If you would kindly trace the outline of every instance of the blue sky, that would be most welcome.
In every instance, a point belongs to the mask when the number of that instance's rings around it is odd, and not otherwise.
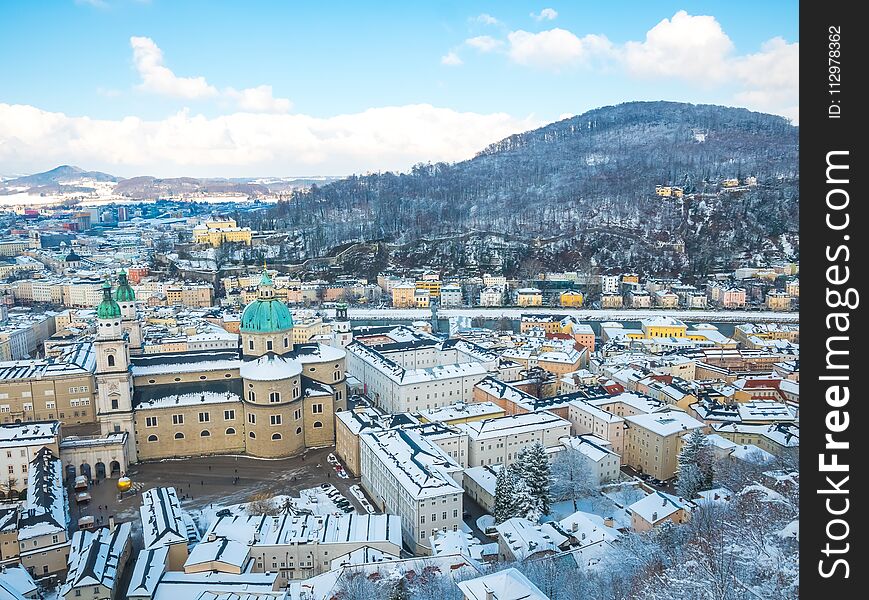
[[[503,136],[603,105],[631,100],[662,99],[737,105],[798,119],[797,74],[798,25],[797,2],[682,2],[623,0],[604,2],[222,2],[151,0],[59,0],[5,3],[0,8],[0,173],[38,170],[62,161],[121,174],[260,175],[331,174],[404,168],[423,160],[459,160]]]

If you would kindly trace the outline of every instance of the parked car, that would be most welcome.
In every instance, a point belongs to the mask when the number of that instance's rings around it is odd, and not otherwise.
[[[232,516],[232,512],[228,509],[222,509],[216,513],[217,518],[218,517],[228,517]]]

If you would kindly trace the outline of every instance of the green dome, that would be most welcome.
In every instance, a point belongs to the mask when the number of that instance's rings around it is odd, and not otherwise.
[[[244,309],[241,320],[241,332],[268,333],[288,330],[293,328],[293,320],[289,308],[281,301],[275,298],[269,299],[258,299],[252,302]]]
[[[112,299],[111,290],[111,285],[107,280],[103,285],[103,299],[97,310],[97,315],[99,319],[113,319],[121,317],[121,311],[120,307],[116,301]]]
[[[286,305],[275,297],[273,283],[267,272],[263,271],[260,282],[257,300],[250,303],[243,311],[240,328],[242,332],[263,333],[270,333],[289,330],[293,328],[292,314]]]
[[[135,302],[135,293],[128,281],[126,272],[122,270],[119,274],[119,285],[115,294],[115,300],[119,302]]]

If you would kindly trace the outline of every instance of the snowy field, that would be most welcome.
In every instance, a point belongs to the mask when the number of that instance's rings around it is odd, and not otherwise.
[[[799,323],[799,314],[795,312],[698,310],[631,309],[603,309],[599,310],[538,307],[517,308],[499,307],[466,307],[468,308],[438,309],[438,316],[444,318],[456,316],[495,319],[506,317],[516,320],[526,313],[570,315],[582,321],[632,321],[663,316],[673,317],[687,322],[748,323]],[[428,309],[400,309],[350,308],[348,312],[350,319],[363,320],[429,320],[432,312]],[[334,316],[334,310],[326,310],[328,314]]]

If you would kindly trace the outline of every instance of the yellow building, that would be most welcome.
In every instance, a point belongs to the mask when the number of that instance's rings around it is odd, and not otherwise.
[[[574,290],[569,290],[561,293],[559,298],[560,302],[560,306],[565,307],[579,308],[583,305],[584,297],[582,293]]]
[[[440,296],[441,282],[438,280],[417,280],[415,286],[417,290],[427,290],[432,298],[436,298]]]
[[[785,292],[771,291],[767,293],[766,302],[766,306],[768,310],[775,311],[787,311],[791,309],[792,297]]]
[[[542,291],[537,288],[522,288],[517,291],[517,304],[520,306],[542,306]]]
[[[415,296],[416,288],[414,284],[406,283],[394,285],[392,288],[392,304],[394,308],[412,308],[416,306],[416,300]]]
[[[225,219],[223,220],[217,220],[207,221],[198,225],[193,228],[193,239],[195,243],[202,244],[208,244],[214,247],[218,247],[224,243],[243,243],[251,246],[252,232],[249,227],[239,228],[234,219]]]
[[[642,327],[643,335],[646,339],[661,338],[683,338],[687,337],[687,327],[685,323],[677,319],[669,317],[658,317],[653,319],[649,319],[642,321]]]
[[[659,480],[669,480],[677,474],[678,466],[678,455],[681,448],[681,437],[695,429],[705,428],[705,424],[679,410],[669,410],[661,412],[629,416],[625,417],[626,429],[623,462],[640,472],[648,474]]]

